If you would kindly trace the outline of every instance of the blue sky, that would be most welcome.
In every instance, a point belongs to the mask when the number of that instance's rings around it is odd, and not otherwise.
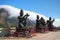
[[[0,5],[10,5],[17,8],[26,10],[36,12],[44,15],[48,17],[50,17],[50,16],[54,18],[60,18],[60,0],[0,0]]]

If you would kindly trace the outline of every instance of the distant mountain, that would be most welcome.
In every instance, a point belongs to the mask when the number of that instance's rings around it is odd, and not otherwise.
[[[8,19],[9,16],[8,11],[7,11],[3,8],[1,8],[0,11],[0,23],[5,24],[3,23],[7,23],[7,21],[9,18]]]
[[[8,17],[10,21],[11,22],[16,25],[19,25],[15,23],[17,23],[17,18],[19,15],[19,13],[21,9],[16,8],[9,5],[0,5],[0,10],[2,8],[6,10],[8,12],[9,16]],[[24,12],[24,16],[27,12],[30,16],[29,15],[28,20],[27,24],[31,25],[35,25],[36,15],[40,15],[38,16],[45,18],[43,19],[48,20],[48,17],[45,16],[41,14],[29,11],[23,10]],[[60,19],[55,19],[54,25],[56,26],[60,26]]]

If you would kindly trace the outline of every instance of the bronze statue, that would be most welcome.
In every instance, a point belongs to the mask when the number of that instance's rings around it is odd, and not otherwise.
[[[43,32],[41,33],[45,32],[45,20],[42,16],[39,21],[40,21],[40,27],[39,25],[40,29],[40,32]]]
[[[16,27],[15,35],[18,36],[19,32],[23,32],[23,35],[26,30],[25,28],[26,26],[26,21],[29,15],[28,12],[25,16],[22,9],[20,12],[20,15],[18,17],[18,27]]]
[[[48,21],[47,19],[47,25],[49,30],[52,31],[54,27],[53,24],[53,23],[55,20],[54,18],[53,21],[51,17],[50,16]]]
[[[27,12],[27,14],[23,16],[23,10],[21,10],[20,15],[19,17],[18,15],[18,19],[19,23],[18,21],[18,27],[20,27],[21,28],[26,26],[26,21],[29,15]]]
[[[36,24],[36,31],[40,30],[39,29],[39,23],[40,25],[39,19],[39,15],[37,15]]]
[[[37,15],[36,24],[36,32],[44,32],[45,25],[45,21],[43,17],[42,16],[39,20],[39,15]]]

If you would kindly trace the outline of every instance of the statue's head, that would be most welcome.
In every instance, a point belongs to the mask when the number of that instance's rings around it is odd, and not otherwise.
[[[24,14],[22,9],[21,8],[20,15],[20,16],[24,16],[22,15]]]
[[[37,19],[39,19],[39,15],[37,15]]]
[[[26,12],[26,16],[29,16],[28,12],[27,14]]]
[[[49,20],[51,20],[51,17],[49,17]]]
[[[41,19],[44,19],[42,16]]]

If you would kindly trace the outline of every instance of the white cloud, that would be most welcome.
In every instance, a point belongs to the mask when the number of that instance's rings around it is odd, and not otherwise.
[[[0,5],[0,8],[4,8],[9,12],[10,16],[11,17],[15,17],[19,16],[19,13],[21,9],[15,8],[9,5]],[[29,11],[25,10],[24,11],[24,16],[27,12],[30,16],[28,17],[33,20],[37,19],[36,18],[36,15],[40,15],[39,16],[44,18],[46,20],[49,18],[41,14]],[[54,25],[56,26],[60,26],[60,19],[55,19]]]
[[[54,24],[56,27],[60,26],[60,19],[55,19]]]

